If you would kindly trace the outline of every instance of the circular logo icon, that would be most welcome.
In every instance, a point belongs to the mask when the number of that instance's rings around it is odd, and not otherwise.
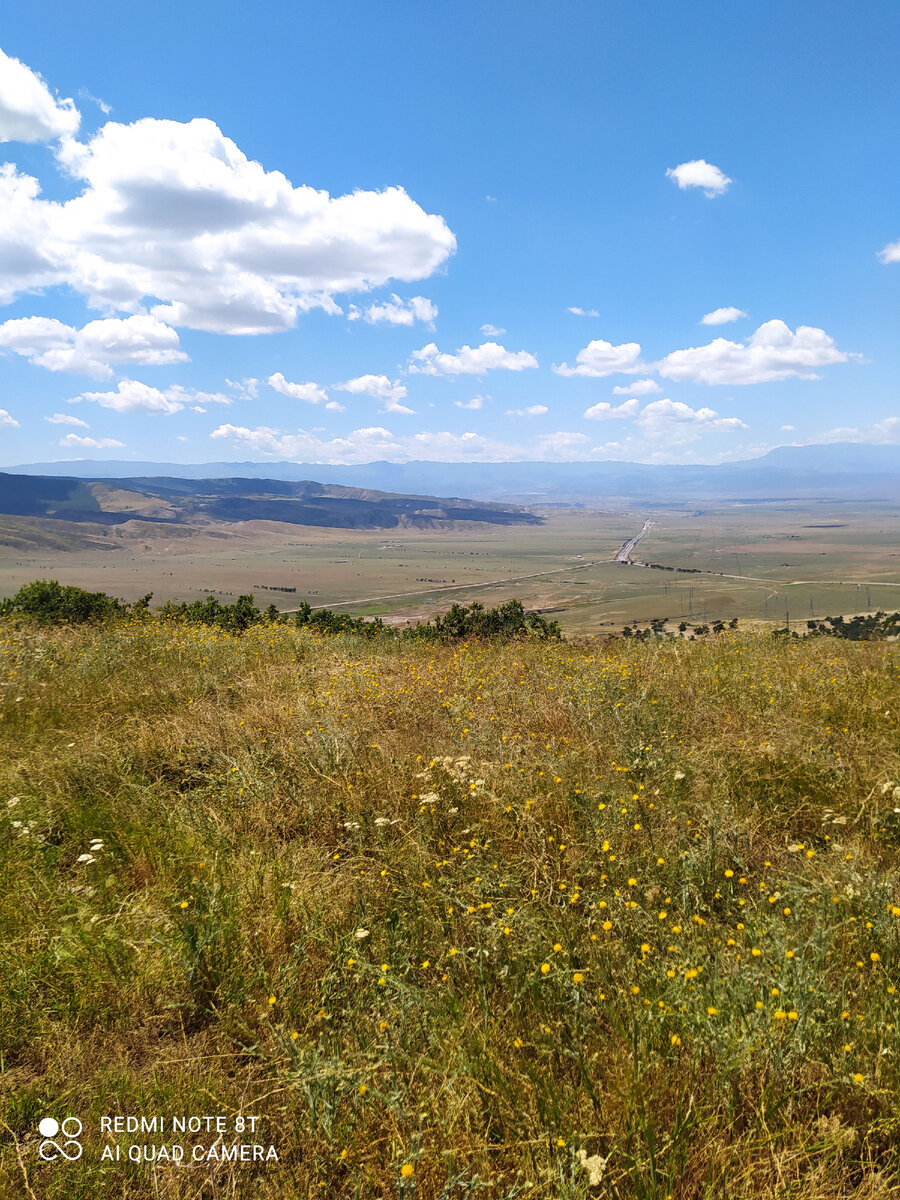
[[[44,1117],[37,1126],[43,1138],[38,1151],[40,1157],[46,1161],[53,1161],[60,1157],[70,1161],[76,1161],[82,1155],[82,1147],[78,1139],[83,1129],[82,1122],[76,1117],[67,1117],[61,1123],[52,1117]],[[53,1140],[60,1132],[64,1140],[62,1145]]]

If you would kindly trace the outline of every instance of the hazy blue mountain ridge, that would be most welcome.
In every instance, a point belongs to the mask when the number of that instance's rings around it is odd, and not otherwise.
[[[229,494],[251,495],[250,480],[266,480],[266,494],[274,494],[273,481],[300,482],[318,478],[330,485],[373,490],[384,494],[440,496],[526,503],[630,499],[667,503],[716,498],[757,500],[775,498],[900,499],[900,445],[840,444],[779,447],[758,458],[717,465],[654,465],[609,461],[592,463],[504,462],[499,463],[379,462],[348,466],[283,462],[225,462],[185,464],[85,460],[76,462],[31,464],[8,469],[23,475],[66,476],[83,479],[154,480],[154,486],[171,488],[172,479],[233,479]]]

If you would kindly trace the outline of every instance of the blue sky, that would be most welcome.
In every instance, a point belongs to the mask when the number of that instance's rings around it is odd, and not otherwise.
[[[0,43],[0,447],[0,464],[81,458],[362,462],[378,459],[720,461],[754,456],[777,444],[828,441],[900,442],[900,222],[896,69],[900,8],[886,3],[581,2],[375,3],[122,3],[33,1],[5,14]]]

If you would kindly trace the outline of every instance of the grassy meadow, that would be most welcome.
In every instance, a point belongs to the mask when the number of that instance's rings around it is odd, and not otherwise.
[[[343,1197],[670,1200],[851,1197],[872,1200],[900,1194],[900,696],[897,645],[731,632],[697,642],[604,640],[435,645],[321,636],[281,625],[255,625],[242,636],[149,616],[97,627],[44,628],[8,618],[0,628],[0,1195],[57,1200]],[[103,1115],[257,1117],[255,1141],[276,1146],[279,1162],[239,1163],[189,1154],[234,1135],[101,1133]],[[38,1121],[73,1114],[83,1122],[83,1155],[77,1162],[42,1162]],[[127,1162],[127,1146],[178,1141],[189,1147],[184,1164]],[[122,1161],[102,1160],[103,1147],[119,1145]]]

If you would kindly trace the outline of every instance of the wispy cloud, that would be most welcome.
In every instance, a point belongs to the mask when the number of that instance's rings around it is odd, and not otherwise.
[[[269,376],[267,381],[269,386],[279,393],[289,397],[313,404],[319,404],[327,400],[327,393],[322,387],[313,382],[296,383],[287,380],[280,371]]]
[[[60,440],[59,444],[64,447],[71,448],[88,448],[101,449],[122,448],[125,443],[113,438],[102,438],[98,439],[88,436],[82,436],[71,433]]]
[[[348,319],[352,321],[361,319],[370,324],[385,323],[404,326],[412,326],[416,320],[432,327],[439,311],[430,300],[420,296],[413,297],[406,302],[397,295],[393,294],[388,301],[362,308],[351,304],[348,313]]]
[[[514,417],[525,418],[545,415],[549,410],[546,405],[536,404],[525,408],[507,410],[505,415]]]
[[[89,428],[88,423],[72,415],[58,413],[54,413],[50,416],[45,416],[44,420],[52,424],[69,426],[74,427]]]

